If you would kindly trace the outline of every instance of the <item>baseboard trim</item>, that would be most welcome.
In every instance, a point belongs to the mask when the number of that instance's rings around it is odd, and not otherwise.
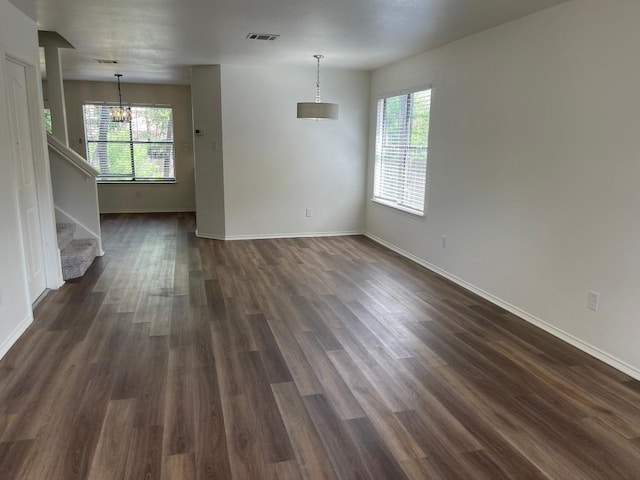
[[[32,304],[32,310],[35,310],[37,307],[51,291],[51,289],[47,288],[38,297]]]
[[[195,213],[195,209],[189,208],[164,208],[160,209],[137,209],[115,210],[100,210],[99,214],[132,214],[141,213],[139,214],[148,213]]]
[[[348,236],[355,235],[361,235],[363,231],[339,231],[335,232],[319,232],[287,233],[265,234],[241,235],[234,235],[226,236],[224,240],[252,240],[271,239],[294,238],[324,237]]]
[[[363,231],[351,231],[329,232],[294,233],[263,234],[241,235],[235,235],[223,236],[201,233],[196,230],[196,237],[228,241],[245,240],[255,240],[272,239],[295,238],[324,237],[348,236],[355,235],[362,235]]]
[[[217,240],[224,241],[226,237],[218,235],[201,233],[196,229],[195,233],[196,237],[200,238]]]
[[[633,366],[594,346],[582,340],[503,300],[450,273],[445,270],[422,259],[368,232],[364,232],[364,235],[373,241],[426,268],[438,274],[471,292],[500,307],[588,354],[635,379],[640,381],[640,369]]]
[[[21,321],[10,335],[0,346],[0,360],[4,357],[10,349],[15,343],[31,324],[33,321],[33,317],[32,312]]]

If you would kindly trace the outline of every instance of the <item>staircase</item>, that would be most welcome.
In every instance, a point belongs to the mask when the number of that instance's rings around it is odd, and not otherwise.
[[[76,224],[72,223],[57,223],[57,232],[58,246],[61,252],[61,258],[63,278],[65,280],[82,277],[93,262],[98,252],[98,244],[96,240],[92,239],[75,239]]]

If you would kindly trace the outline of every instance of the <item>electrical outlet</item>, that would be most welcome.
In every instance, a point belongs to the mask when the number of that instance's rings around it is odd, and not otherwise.
[[[306,211],[306,217],[312,217],[312,210],[311,208],[307,208]]]
[[[587,308],[594,311],[598,311],[599,303],[599,293],[594,291],[590,291],[588,292],[587,301]]]
[[[447,247],[447,236],[445,235],[442,236],[442,241],[441,245],[443,249],[446,249]]]

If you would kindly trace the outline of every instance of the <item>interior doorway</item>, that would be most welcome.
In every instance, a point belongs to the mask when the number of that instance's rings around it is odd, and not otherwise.
[[[7,91],[10,125],[10,133],[13,149],[14,174],[18,197],[21,233],[25,256],[26,270],[29,296],[31,303],[35,302],[45,290],[46,286],[45,260],[43,246],[43,240],[37,189],[32,140],[32,132],[29,113],[29,97],[27,89],[26,66],[7,57]]]

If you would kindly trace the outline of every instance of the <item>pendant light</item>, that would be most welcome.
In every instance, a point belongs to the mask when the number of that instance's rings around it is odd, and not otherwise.
[[[316,94],[316,98],[315,102],[301,102],[297,104],[297,118],[302,119],[313,119],[317,120],[332,119],[338,119],[338,104],[321,102],[320,95],[320,61],[323,57],[323,55],[314,55],[317,61],[317,71]]]
[[[115,77],[117,77],[117,81],[119,98],[119,106],[110,108],[110,119],[112,122],[123,123],[131,121],[131,111],[130,107],[122,107],[122,97],[121,93],[120,78],[124,75],[120,74],[115,74]]]

